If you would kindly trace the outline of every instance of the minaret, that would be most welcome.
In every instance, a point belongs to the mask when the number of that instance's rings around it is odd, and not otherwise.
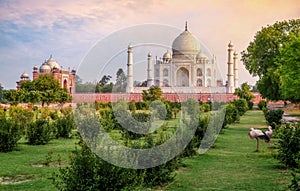
[[[153,85],[153,81],[152,70],[152,56],[150,51],[148,54],[148,62],[147,77],[147,87],[149,87]]]
[[[238,65],[237,61],[238,57],[238,54],[235,50],[234,54],[234,58],[233,56],[234,62],[234,88],[238,88]]]
[[[233,68],[233,46],[230,40],[230,43],[228,45],[228,64],[227,62],[228,66],[228,75],[227,73],[228,78],[227,93],[234,93],[234,76],[233,71],[234,73]]]
[[[128,52],[127,50],[128,55],[127,68],[128,69],[127,74],[127,93],[129,93],[133,92],[133,64],[132,51],[132,47],[130,44],[128,47]]]

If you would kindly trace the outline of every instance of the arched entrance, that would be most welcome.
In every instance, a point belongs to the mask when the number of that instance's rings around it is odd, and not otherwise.
[[[176,75],[176,85],[182,87],[188,87],[189,85],[189,71],[185,68],[181,67],[183,68],[178,69]]]
[[[63,86],[66,90],[67,88],[67,82],[66,78],[63,82]]]

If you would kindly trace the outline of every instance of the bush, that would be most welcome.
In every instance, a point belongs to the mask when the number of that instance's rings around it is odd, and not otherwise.
[[[209,103],[201,103],[200,106],[200,111],[203,112],[207,112],[211,111],[211,104]]]
[[[33,112],[20,107],[19,107],[14,106],[9,109],[9,114],[10,118],[14,121],[15,124],[19,124],[22,131],[23,133],[24,131],[28,125],[29,124],[33,121],[34,117],[34,113]]]
[[[254,103],[251,101],[247,101],[248,109],[248,110],[252,110],[253,108]]]
[[[275,110],[273,110],[263,109],[265,118],[267,122],[268,125],[272,126],[273,129],[275,129],[277,125],[280,125],[281,123],[281,121],[284,111],[279,109]]]
[[[298,169],[297,171],[292,173],[293,178],[290,185],[289,184],[289,189],[293,190],[294,191],[299,191],[300,189],[300,170]]]
[[[21,138],[21,134],[20,125],[16,124],[14,121],[5,119],[6,118],[0,118],[0,152],[7,152],[11,151],[17,147],[17,143]]]
[[[278,141],[279,145],[278,159],[284,164],[288,167],[293,168],[299,168],[300,166],[300,126],[299,124],[294,127],[290,127],[290,125],[288,124],[282,127],[279,131],[279,139],[280,137],[279,143]]]
[[[267,107],[267,102],[264,100],[260,100],[258,104],[258,108],[261,110],[264,110],[262,109]]]
[[[48,121],[44,119],[39,119],[29,124],[29,125],[26,130],[26,138],[28,139],[28,143],[31,145],[42,145],[46,144],[50,141],[52,134],[52,129]]]
[[[181,154],[182,157],[190,157],[196,155],[199,148],[201,144],[202,138],[203,138],[209,123],[210,117],[209,115],[204,114],[199,116],[198,122],[191,120],[190,122],[184,121],[185,125],[188,127],[190,127],[194,125],[197,125],[196,131],[195,131],[194,135],[189,143]]]
[[[57,119],[53,124],[54,128],[54,133],[56,138],[60,138],[58,137],[65,138],[71,138],[72,136],[72,130],[77,128],[75,123],[73,114],[72,113]]]
[[[130,102],[128,103],[129,109],[132,113],[134,113],[136,112],[136,106],[135,102]]]
[[[165,183],[173,178],[172,173],[177,166],[176,160],[174,159],[162,165],[146,169],[138,169],[122,168],[111,164],[100,158],[93,153],[81,139],[80,143],[81,149],[76,149],[76,150],[70,159],[70,166],[59,169],[59,173],[54,176],[54,185],[60,190],[71,190],[69,191],[78,190],[132,190],[136,188],[161,185]]]
[[[235,105],[236,109],[237,109],[240,116],[244,115],[244,114],[248,109],[248,104],[246,100],[247,99],[241,98],[239,99],[234,100],[233,104]]]
[[[223,124],[223,128],[224,128],[228,125],[239,121],[240,117],[239,113],[236,107],[233,103],[226,103],[226,108],[225,119]]]
[[[132,117],[136,120],[140,122],[146,122],[150,120],[150,114],[143,112],[139,112],[137,113],[132,113]]]

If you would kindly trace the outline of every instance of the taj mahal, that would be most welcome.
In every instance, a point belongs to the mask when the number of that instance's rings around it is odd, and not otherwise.
[[[223,80],[217,75],[217,64],[215,55],[210,58],[201,50],[200,43],[193,34],[189,31],[186,22],[185,26],[185,30],[175,38],[172,44],[172,52],[168,51],[163,54],[162,59],[156,59],[154,65],[151,52],[148,53],[147,58],[147,87],[155,85],[160,87],[164,93],[172,93],[176,92],[187,93],[233,93],[238,86],[238,73],[237,54],[234,50],[231,41],[228,45],[228,64],[227,80],[226,84],[223,84]],[[127,63],[127,93],[139,93],[143,90],[148,88],[134,87],[133,82],[133,56],[134,46],[130,45],[129,44],[127,52],[128,56]]]

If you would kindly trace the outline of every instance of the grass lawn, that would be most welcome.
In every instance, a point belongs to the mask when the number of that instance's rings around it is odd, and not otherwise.
[[[162,188],[164,190],[245,190],[264,190],[285,190],[290,183],[291,176],[289,172],[280,168],[278,161],[271,156],[275,151],[266,147],[265,143],[261,143],[261,152],[255,152],[256,146],[256,141],[249,138],[247,134],[250,127],[259,128],[266,128],[264,118],[261,111],[253,110],[255,111],[248,111],[241,119],[240,123],[231,126],[220,134],[214,147],[203,155],[185,159],[183,161],[185,167],[178,170],[175,181]],[[9,153],[0,153],[0,190],[6,191],[19,190],[25,191],[50,190],[48,191],[56,190],[52,183],[52,173],[57,172],[59,167],[59,162],[63,166],[67,164],[69,153],[74,150],[76,139],[60,139],[58,140],[52,140],[48,145],[38,146],[33,146],[27,145],[22,139],[18,147],[18,151],[14,151]],[[49,153],[51,149],[53,152],[49,167],[42,164],[46,162],[46,157]],[[168,126],[175,126],[176,120],[168,122]],[[272,149],[277,139],[272,139]]]
[[[256,146],[256,140],[251,140],[247,134],[251,127],[258,128],[267,127],[265,123],[263,115],[261,111],[254,110],[252,111],[248,111],[241,119],[240,123],[232,125],[221,134],[218,137],[215,147],[211,149],[203,155],[186,159],[182,162],[187,166],[184,168],[179,170],[175,179],[176,180],[162,189],[165,190],[219,190],[243,190],[252,191],[281,190],[287,190],[291,177],[289,172],[283,169],[281,169],[279,163],[272,155],[275,151],[267,147],[263,141],[261,144],[261,148],[260,152],[255,152]],[[271,148],[273,148],[276,143],[276,139],[271,139]]]
[[[76,139],[57,139],[50,141],[48,145],[34,146],[27,145],[22,139],[20,142],[17,151],[6,153],[0,153],[0,190],[7,191],[18,191],[16,190],[28,191],[32,190],[38,191],[55,190],[54,186],[51,179],[53,172],[57,172],[59,167],[66,165],[69,158],[69,153],[75,149],[75,145]],[[50,151],[54,151],[53,152],[49,166],[45,166],[46,158]]]

